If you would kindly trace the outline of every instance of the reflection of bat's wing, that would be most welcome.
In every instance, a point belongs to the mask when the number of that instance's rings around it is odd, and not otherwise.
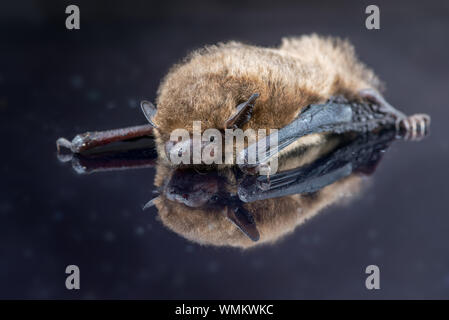
[[[156,162],[157,154],[154,145],[154,140],[150,138],[142,138],[132,141],[121,142],[116,145],[111,145],[95,152],[89,153],[80,153],[63,155],[59,154],[57,155],[62,162],[71,161],[73,169],[79,174],[83,174],[97,172],[119,170],[124,170],[138,168],[145,168],[154,167]]]
[[[382,153],[395,138],[395,131],[387,131],[378,134],[370,133],[359,136],[348,144],[338,149],[331,154],[305,166],[278,173],[269,177],[265,176],[246,176],[239,186],[238,195],[242,201],[247,202],[280,197],[295,194],[310,193],[316,191],[341,179],[349,175],[354,172],[368,172],[374,168],[381,158]]]

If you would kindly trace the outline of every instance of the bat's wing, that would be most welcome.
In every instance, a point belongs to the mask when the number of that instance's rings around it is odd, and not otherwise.
[[[308,106],[297,118],[288,125],[280,129],[277,135],[277,139],[274,139],[270,136],[266,137],[265,145],[269,147],[267,152],[259,158],[255,164],[249,164],[247,159],[249,154],[257,154],[259,141],[245,148],[239,156],[244,163],[241,167],[245,169],[258,166],[267,163],[272,158],[301,137],[310,134],[324,132],[335,133],[354,132],[363,133],[372,131],[377,128],[383,128],[394,127],[395,123],[395,119],[391,114],[387,114],[376,112],[377,108],[368,103],[352,102],[348,101],[341,97],[337,97],[324,104],[312,105]],[[277,145],[273,146],[269,144],[274,140],[278,141]]]
[[[278,173],[269,177],[263,175],[259,176],[247,175],[239,186],[238,193],[239,198],[245,202],[251,202],[259,200],[281,197],[294,194],[301,194],[314,192],[341,179],[350,175],[355,172],[361,172],[363,173],[372,172],[380,160],[383,152],[395,138],[395,132],[391,130],[377,134],[369,133],[361,135],[348,144],[338,149],[331,154],[312,163],[301,167]]]
[[[75,171],[80,174],[84,174],[98,172],[118,170],[123,170],[154,167],[156,163],[157,153],[154,144],[154,140],[150,138],[142,138],[132,141],[121,142],[113,146],[109,145],[102,148],[100,153],[98,149],[90,153],[58,154],[58,158],[63,162],[71,161],[72,166]]]

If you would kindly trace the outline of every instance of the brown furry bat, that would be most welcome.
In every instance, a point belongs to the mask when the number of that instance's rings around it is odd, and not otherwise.
[[[380,150],[398,136],[417,141],[427,134],[431,118],[423,113],[408,117],[388,104],[381,95],[381,83],[375,74],[357,59],[353,48],[347,41],[311,35],[297,38],[284,38],[279,48],[264,48],[233,42],[206,47],[192,53],[182,62],[174,66],[162,81],[156,99],[157,108],[148,101],[142,102],[141,107],[150,124],[146,125],[100,132],[90,132],[76,136],[71,143],[63,138],[58,139],[56,147],[65,146],[76,154],[117,141],[123,141],[149,135],[155,135],[159,161],[155,183],[161,194],[145,206],[156,205],[163,224],[186,238],[203,244],[226,245],[246,248],[261,243],[272,242],[289,232],[325,207],[358,189],[361,173],[369,173],[379,160]],[[169,140],[173,130],[181,128],[189,130],[190,138],[182,144],[182,152],[190,150],[192,144],[193,121],[201,121],[201,130],[214,128],[223,133],[227,129],[279,129],[278,155],[282,171],[269,177],[245,175],[234,166],[225,166],[218,170],[199,174],[196,168],[172,167],[169,156],[177,142]],[[120,157],[104,166],[101,159],[83,159],[96,168],[126,168]],[[81,156],[70,158],[79,172],[88,172],[87,166],[80,165]],[[390,127],[393,134],[384,139],[379,133]],[[248,144],[243,151],[247,154],[256,149],[255,144]],[[245,172],[252,172],[250,163],[239,167]],[[146,159],[134,161],[133,165],[144,166]],[[267,162],[259,160],[256,167]]]
[[[350,43],[339,39],[311,35],[297,38],[284,38],[279,48],[264,48],[233,42],[206,47],[192,53],[182,62],[174,66],[163,80],[159,88],[156,101],[157,107],[146,101],[142,102],[142,109],[151,125],[100,132],[92,132],[76,136],[71,143],[63,138],[58,139],[57,146],[65,146],[76,152],[81,152],[96,146],[119,140],[124,140],[155,133],[159,157],[165,160],[176,142],[169,141],[171,132],[179,127],[191,131],[193,121],[201,121],[203,131],[209,128],[223,130],[227,128],[280,129],[279,153],[289,149],[291,144],[304,136],[313,141],[313,136],[324,132],[371,131],[380,127],[396,125],[396,130],[405,137],[416,140],[424,136],[430,123],[430,117],[421,113],[408,117],[388,104],[381,95],[381,83],[375,74],[358,60]],[[190,140],[183,148],[191,148]]]

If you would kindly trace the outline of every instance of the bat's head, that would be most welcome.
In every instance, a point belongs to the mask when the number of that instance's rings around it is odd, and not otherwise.
[[[189,207],[195,208],[207,206],[215,206],[219,205],[218,202],[224,200],[222,198],[226,197],[225,182],[222,177],[219,176],[216,171],[202,174],[192,169],[183,168],[181,169],[174,170],[171,177],[164,187],[163,193],[167,199],[181,203]]]
[[[199,133],[203,139],[200,144],[201,155],[211,142],[219,140],[223,148],[225,129],[242,129],[253,128],[256,132],[260,128],[275,128],[272,124],[277,118],[264,112],[264,108],[270,109],[271,104],[284,103],[284,101],[274,101],[268,81],[264,80],[256,70],[249,72],[239,64],[242,52],[232,47],[218,47],[196,51],[180,64],[173,67],[163,80],[158,90],[155,106],[145,102],[142,107],[148,119],[154,124],[158,143],[158,151],[161,158],[168,158],[176,144],[182,140],[182,145],[178,145],[175,154],[191,151],[194,132]],[[186,133],[181,140],[176,131],[182,129]]]
[[[141,107],[146,117],[155,129],[155,133],[159,155],[173,164],[185,163],[196,164],[204,163],[208,164],[225,162],[234,164],[236,152],[244,147],[246,142],[256,142],[258,133],[253,130],[246,131],[234,129],[241,129],[251,118],[254,106],[259,94],[254,93],[247,100],[234,105],[229,117],[224,115],[222,105],[217,102],[204,101],[200,104],[193,104],[179,110],[180,114],[168,116],[164,107],[158,108],[149,102],[143,100]]]
[[[231,157],[225,156],[225,152],[234,152],[245,145],[245,137],[247,142],[256,141],[257,137],[256,131],[252,130],[248,131],[239,130],[250,120],[256,100],[260,95],[254,92],[247,100],[234,105],[229,117],[222,111],[229,108],[222,108],[222,103],[202,100],[202,104],[191,104],[190,107],[181,108],[178,112],[182,114],[167,116],[164,107],[157,108],[148,101],[142,101],[141,106],[146,117],[155,129],[155,134],[158,145],[158,151],[162,158],[168,159],[174,164],[181,163],[221,163],[227,159],[236,160],[233,153]],[[226,139],[232,141],[231,149],[229,149]],[[234,140],[241,144],[235,149]]]
[[[224,146],[223,135],[228,129],[245,131],[252,128],[259,139],[259,129],[264,129],[267,136],[271,130],[283,128],[297,116],[298,108],[320,101],[324,98],[306,85],[302,86],[299,75],[292,68],[294,61],[273,51],[233,42],[211,46],[195,51],[180,63],[174,66],[163,79],[157,92],[156,105],[146,113],[157,128],[156,132],[159,157],[171,160],[171,152],[183,154],[194,148],[192,140],[194,135],[195,123],[199,124],[199,133],[203,139],[199,147],[201,155],[210,155],[210,135],[206,135],[206,131],[217,130],[220,136],[218,140],[214,135],[214,141],[220,140],[222,148]],[[179,136],[172,136],[173,132],[179,129],[186,130],[187,136],[175,150]],[[239,152],[233,152],[233,159],[238,156]],[[222,162],[228,164],[227,160]]]
[[[249,211],[245,209],[244,204],[238,197],[235,192],[235,188],[229,178],[223,175],[221,171],[211,170],[200,173],[196,169],[190,168],[177,168],[171,172],[168,179],[164,183],[161,188],[163,198],[181,211],[203,211],[208,215],[219,215],[210,218],[215,219],[225,218],[233,224],[245,235],[253,241],[258,241],[260,236],[253,216]]]

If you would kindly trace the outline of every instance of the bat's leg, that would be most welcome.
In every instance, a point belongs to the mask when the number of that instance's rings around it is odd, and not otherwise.
[[[153,135],[154,127],[150,124],[137,126],[104,131],[88,132],[76,135],[71,142],[64,138],[59,138],[56,142],[57,149],[59,153],[61,146],[70,149],[74,153],[81,153],[88,150],[114,142],[128,140],[130,139]]]
[[[373,89],[369,88],[368,89],[364,89],[359,91],[359,94],[361,98],[368,100],[374,103],[374,106],[376,106],[379,112],[386,113],[393,115],[397,121],[399,121],[407,117],[406,115],[389,104],[379,92]]]
[[[272,134],[266,138],[265,145],[269,147],[267,152],[257,159],[256,163],[248,163],[249,155],[254,155],[258,154],[259,141],[249,146],[240,153],[237,158],[241,164],[240,168],[249,173],[254,172],[264,163],[268,163],[271,158],[279,154],[284,149],[301,137],[309,134],[322,132],[341,133],[350,131],[357,132],[363,132],[372,131],[378,128],[396,125],[398,133],[403,134],[404,138],[414,140],[419,140],[427,134],[430,121],[430,117],[423,114],[417,114],[408,117],[387,103],[380,94],[373,90],[369,89],[367,90],[362,90],[360,94],[361,98],[369,102],[364,102],[348,101],[343,98],[334,98],[323,104],[309,106],[294,120],[289,124],[278,131],[277,137]],[[271,139],[278,141],[277,147],[270,145]]]
[[[379,112],[392,115],[396,121],[396,129],[403,134],[404,139],[409,140],[421,140],[428,132],[430,124],[430,116],[423,114],[416,114],[409,116],[406,115],[389,104],[379,92],[370,88],[359,91],[360,97],[374,103],[373,107],[377,107]]]

